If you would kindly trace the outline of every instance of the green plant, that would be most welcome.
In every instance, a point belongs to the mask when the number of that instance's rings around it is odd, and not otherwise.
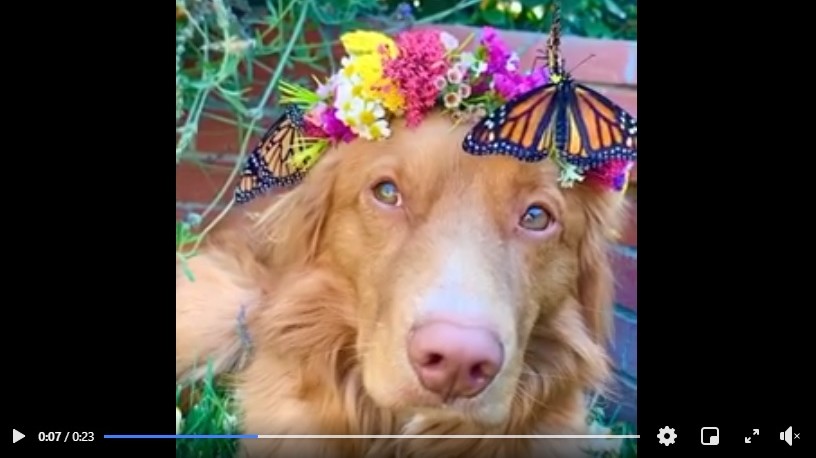
[[[588,422],[589,428],[589,434],[618,435],[631,435],[635,434],[633,426],[629,423],[622,421],[616,421],[617,412],[608,417],[604,407],[607,403],[600,394],[596,393],[590,396]],[[589,451],[593,458],[637,458],[637,441],[631,438],[617,439],[602,439],[594,442],[595,447],[591,447]]]
[[[238,424],[232,395],[224,385],[218,384],[210,369],[207,373],[202,381],[185,386],[177,385],[176,400],[177,409],[178,433],[184,435],[238,435]],[[176,439],[176,456],[187,458],[231,457],[235,455],[238,440],[218,438],[205,440],[187,439]],[[181,413],[180,406],[182,399],[182,394],[186,391],[190,401],[185,413]]]
[[[193,228],[199,223],[196,221],[190,221],[198,218],[191,215],[184,221],[176,221],[176,256],[184,273],[190,281],[194,281],[194,276],[188,265],[188,260],[195,255],[195,250],[189,247],[196,244],[201,237],[194,233]]]
[[[178,412],[183,390],[189,390],[188,399],[194,399],[183,416],[180,425],[180,434],[189,435],[228,435],[241,434],[238,430],[234,403],[232,393],[222,384],[218,383],[209,371],[203,381],[187,386],[177,386],[176,404]],[[220,439],[200,440],[178,439],[176,443],[177,457],[232,457],[236,449],[238,442],[234,439]],[[634,432],[632,426],[624,422],[615,422],[611,419],[606,418],[597,396],[593,396],[590,406],[590,413],[587,420],[591,433],[600,434],[630,435]],[[605,443],[599,442],[601,450],[589,450],[590,455],[595,458],[637,458],[637,445],[635,439],[626,439],[619,442]]]
[[[177,0],[176,25],[176,163],[184,161],[198,162],[195,140],[202,117],[220,117],[213,112],[224,108],[235,116],[227,121],[238,125],[241,155],[228,181],[201,216],[206,218],[229,192],[227,186],[237,174],[250,140],[263,124],[262,119],[269,114],[266,109],[281,76],[295,65],[306,65],[318,72],[324,71],[323,61],[332,65],[330,28],[337,24],[355,25],[348,18],[381,9],[377,0],[349,0],[328,4],[312,0],[266,0],[262,9],[254,10],[244,2],[228,2],[224,0]],[[185,243],[179,243],[179,228],[177,223],[177,257],[183,264],[195,251],[202,238],[190,236],[193,225],[187,224],[183,236]],[[260,98],[249,98],[248,93],[254,79],[253,68],[263,68],[273,75],[266,85]],[[276,67],[270,68],[262,59],[268,56],[277,56]],[[320,34],[323,44],[308,38],[310,31]]]
[[[561,0],[564,30],[566,34],[597,38],[608,38],[637,40],[637,0]],[[451,15],[446,16],[444,22],[476,26],[489,25],[505,29],[539,31],[548,31],[551,19],[548,12],[553,2],[549,0],[482,0],[476,4],[462,9]],[[416,7],[416,17],[421,18],[448,9],[451,5],[460,4],[459,0],[425,0],[413,2]],[[393,9],[401,0],[389,0],[388,3]]]
[[[386,29],[393,30],[406,24],[388,14],[385,4],[379,0],[347,0],[332,2],[313,0],[266,0],[262,2],[215,0],[177,0],[176,27],[176,166],[184,161],[201,164],[199,153],[195,148],[195,140],[202,119],[208,117],[238,126],[240,154],[228,178],[212,201],[201,214],[192,216],[197,220],[207,220],[211,223],[203,228],[186,223],[184,243],[179,243],[179,231],[177,222],[177,257],[183,264],[193,255],[213,224],[225,214],[227,209],[218,209],[220,204],[231,197],[229,186],[238,174],[253,137],[262,132],[269,119],[278,115],[277,109],[270,109],[272,96],[282,77],[294,83],[303,83],[303,78],[296,78],[296,70],[306,68],[311,74],[331,73],[337,67],[331,51],[343,31],[364,26],[372,21],[386,23]],[[266,81],[261,97],[249,97],[249,91],[255,81],[254,68],[261,68],[273,76]],[[430,22],[475,4],[480,0],[464,0],[447,11],[423,18],[420,22]],[[218,113],[225,110],[231,113],[229,118]],[[192,230],[199,230],[194,238]],[[267,65],[272,59],[274,66]]]

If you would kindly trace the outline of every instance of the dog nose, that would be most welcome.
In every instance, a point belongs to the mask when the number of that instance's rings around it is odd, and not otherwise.
[[[442,396],[446,400],[461,397],[473,397],[483,391],[498,373],[503,363],[503,348],[495,335],[486,329],[478,327],[465,327],[446,322],[429,322],[414,330],[408,344],[408,357],[423,387]]]

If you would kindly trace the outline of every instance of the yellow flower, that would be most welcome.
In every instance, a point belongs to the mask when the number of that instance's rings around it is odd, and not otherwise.
[[[343,34],[340,38],[346,52],[353,56],[360,56],[368,54],[373,54],[378,55],[379,45],[384,45],[390,58],[397,57],[398,50],[394,41],[388,36],[378,32],[360,30],[358,31],[350,32]]]
[[[395,42],[389,37],[378,32],[366,31],[357,31],[347,33],[341,36],[341,40],[348,55],[342,59],[342,67],[341,74],[347,79],[353,82],[353,95],[367,100],[380,102],[388,110],[395,113],[401,111],[405,103],[404,99],[396,85],[383,76],[383,57],[378,51],[380,46],[384,46],[391,57],[397,57],[398,51]]]
[[[354,72],[360,77],[360,89],[354,90],[367,99],[380,101],[386,109],[392,112],[396,112],[404,106],[404,99],[397,87],[391,80],[383,76],[382,62],[378,54],[366,54],[354,58],[353,65]]]

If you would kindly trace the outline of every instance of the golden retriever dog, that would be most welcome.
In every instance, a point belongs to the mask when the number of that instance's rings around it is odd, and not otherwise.
[[[614,285],[606,248],[621,219],[625,203],[619,194],[584,182],[565,189],[557,183],[558,171],[550,161],[529,164],[510,157],[468,155],[460,147],[467,130],[437,112],[413,129],[396,120],[392,137],[382,142],[355,141],[327,151],[300,184],[288,192],[255,200],[211,233],[202,251],[188,263],[196,279],[190,282],[177,268],[177,382],[195,379],[210,360],[218,373],[233,374],[241,428],[246,434],[303,435],[529,435],[586,433],[586,392],[603,388],[608,372],[607,347]],[[580,456],[584,442],[574,439],[496,438],[300,438],[245,440],[240,447],[244,457],[513,457]]]

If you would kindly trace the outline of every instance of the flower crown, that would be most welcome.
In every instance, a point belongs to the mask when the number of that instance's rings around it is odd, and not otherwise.
[[[368,140],[386,139],[391,135],[391,119],[405,117],[407,127],[417,126],[430,111],[442,106],[455,122],[478,121],[515,97],[550,82],[547,66],[521,71],[519,56],[502,41],[495,29],[486,26],[474,51],[464,51],[472,36],[462,42],[448,32],[432,29],[414,29],[403,32],[392,38],[375,31],[353,31],[340,36],[346,55],[341,59],[341,69],[323,82],[315,78],[317,90],[281,81],[282,103],[297,106],[303,113],[301,139],[290,160],[291,165],[301,170],[307,170],[331,144],[351,141],[359,137]],[[625,189],[631,162],[613,160],[585,173],[590,180],[618,190]],[[584,178],[568,168],[566,175]]]

